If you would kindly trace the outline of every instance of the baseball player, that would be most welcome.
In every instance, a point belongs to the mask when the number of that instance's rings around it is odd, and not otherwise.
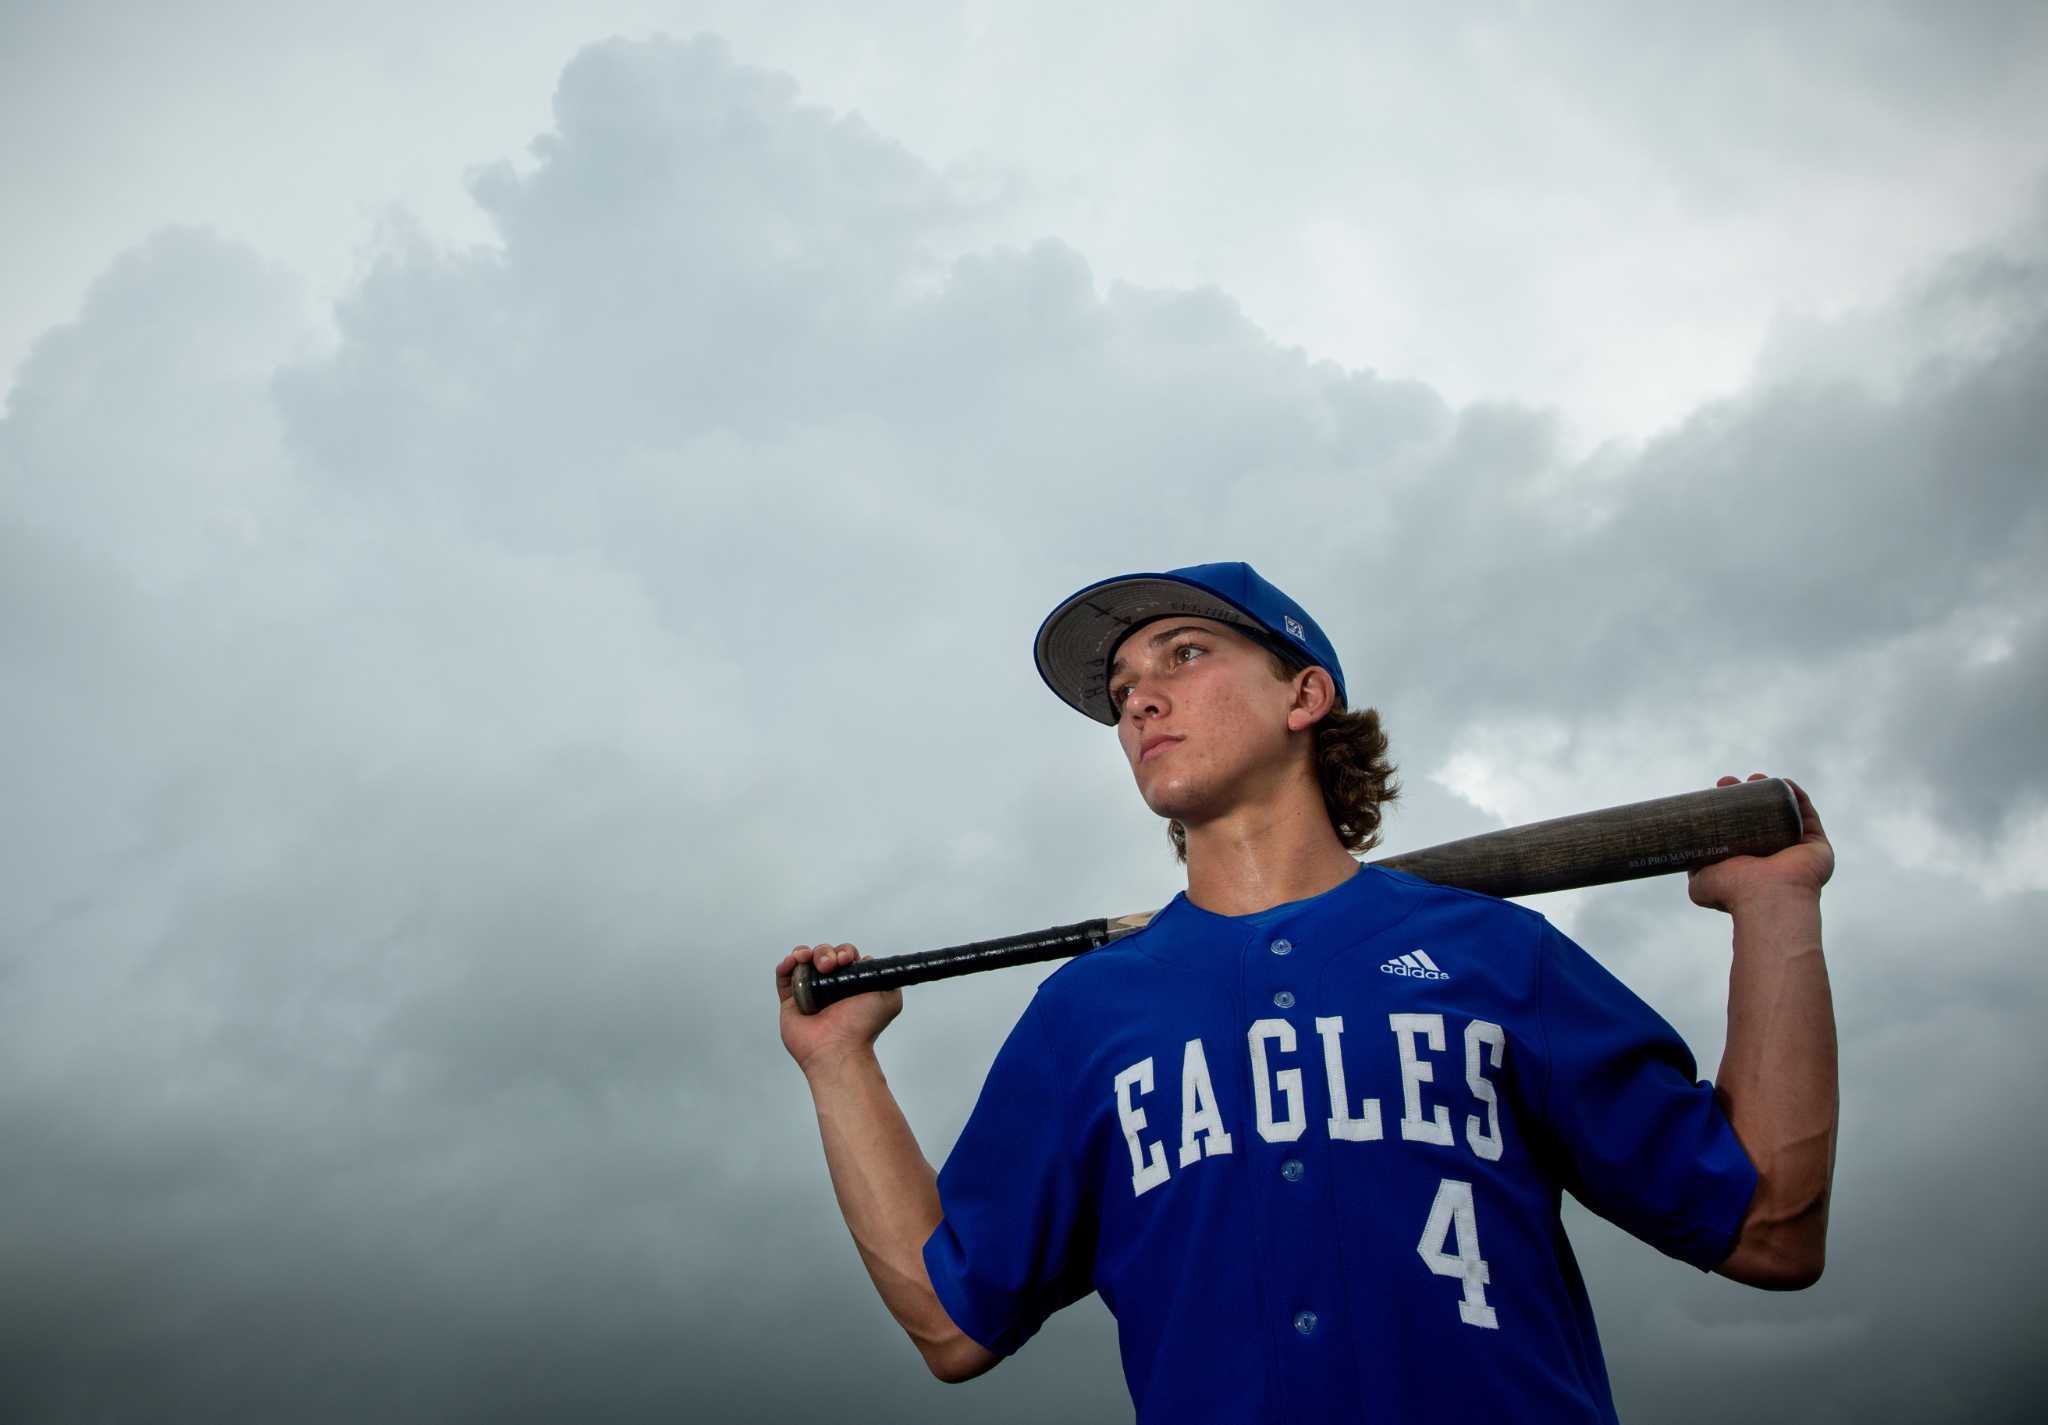
[[[1804,840],[1770,858],[1735,857],[1692,873],[1690,898],[1733,918],[1727,1045],[1716,1082],[1697,1082],[1693,1057],[1667,1022],[1536,912],[1361,863],[1392,787],[1377,715],[1349,708],[1340,660],[1314,618],[1242,562],[1121,576],[1085,587],[1054,609],[1036,636],[1038,670],[1062,700],[1115,730],[1142,797],[1167,823],[1189,884],[1144,930],[1068,962],[1044,981],[1000,1051],[945,1170],[934,1175],[886,1084],[873,1043],[902,1007],[900,991],[854,996],[810,1018],[790,1004],[792,970],[805,959],[824,974],[860,957],[851,944],[799,946],[777,966],[783,1041],[809,1080],[837,1201],[881,1297],[940,1379],[967,1380],[1021,1347],[1055,1311],[1095,1290],[1118,1320],[1122,1362],[1140,1422],[1614,1421],[1615,1415],[1590,1305],[1558,1213],[1565,1192],[1671,1257],[1761,1288],[1803,1288],[1821,1273],[1836,1124],[1835,1044],[1817,904],[1833,855],[1803,791]]]

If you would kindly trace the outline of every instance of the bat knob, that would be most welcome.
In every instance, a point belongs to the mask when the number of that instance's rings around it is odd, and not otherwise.
[[[800,1013],[807,1016],[816,1014],[820,1007],[815,991],[815,972],[809,962],[799,962],[792,975],[792,996]]]

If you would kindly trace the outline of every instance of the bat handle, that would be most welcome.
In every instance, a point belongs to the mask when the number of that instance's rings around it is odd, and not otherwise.
[[[1150,912],[1111,918],[1098,918],[1016,935],[911,954],[857,960],[827,974],[818,974],[810,963],[800,961],[791,976],[792,998],[801,1014],[812,1015],[851,995],[890,989],[997,968],[1070,957],[1141,928],[1150,920]]]
[[[792,996],[800,1013],[809,1016],[853,995],[897,988],[924,978],[916,973],[921,956],[860,959],[826,974],[819,974],[810,962],[800,961],[793,972],[791,982]]]

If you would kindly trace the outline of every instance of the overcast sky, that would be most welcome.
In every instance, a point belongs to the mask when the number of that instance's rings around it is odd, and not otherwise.
[[[979,1382],[937,1386],[874,1298],[833,1204],[803,1083],[777,1043],[769,970],[791,944],[830,936],[884,954],[1163,903],[1180,876],[1109,735],[1043,691],[1029,641],[1049,606],[1104,574],[1247,557],[1315,612],[1388,725],[1406,782],[1391,849],[1767,770],[1804,780],[1842,856],[1824,905],[1843,1050],[1843,1123],[1828,1277],[1788,1297],[1701,1276],[1572,1209],[1624,1419],[2031,1420],[2045,1391],[2041,924],[2048,909],[2048,401],[2048,12],[2037,5],[1643,8],[1128,5],[622,5],[369,4],[341,12],[297,4],[0,8],[0,688],[0,1418],[12,1420],[1126,1419],[1112,1320],[1091,1298]],[[1667,879],[1546,899],[1540,906],[1680,1026],[1709,1074],[1721,1048],[1727,925]],[[941,1161],[1038,969],[914,990],[882,1056],[928,1155]]]

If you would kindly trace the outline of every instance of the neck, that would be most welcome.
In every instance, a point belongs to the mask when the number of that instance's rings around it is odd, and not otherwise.
[[[1239,808],[1211,820],[1185,825],[1187,839],[1188,899],[1201,909],[1225,916],[1247,915],[1329,891],[1357,872],[1358,862],[1343,846],[1330,822],[1319,788],[1312,779],[1301,779],[1270,800]]]

